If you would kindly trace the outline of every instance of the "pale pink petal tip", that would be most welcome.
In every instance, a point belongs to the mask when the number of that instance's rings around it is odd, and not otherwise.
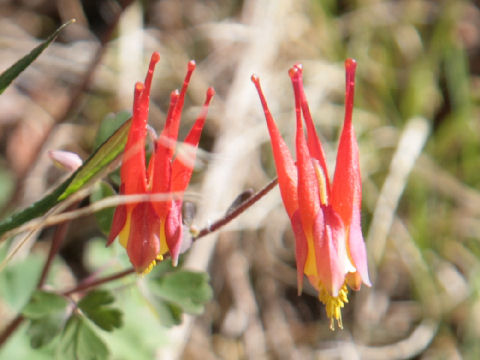
[[[74,171],[78,169],[83,163],[83,161],[78,154],[73,152],[58,150],[48,150],[48,156],[53,160],[54,164],[60,168],[70,171]]]

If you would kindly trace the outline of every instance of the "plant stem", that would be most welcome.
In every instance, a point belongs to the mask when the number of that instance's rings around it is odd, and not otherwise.
[[[223,217],[215,222],[211,225],[199,231],[197,235],[193,237],[193,242],[221,228],[237,217],[258,201],[274,188],[279,180],[275,178],[259,191],[244,201],[237,207],[230,211]],[[90,289],[135,273],[134,267],[94,280],[87,280],[70,289],[61,293],[64,296],[69,296],[75,293]],[[37,288],[42,288],[54,257],[66,233],[69,223],[63,223],[57,227],[52,243],[49,254],[38,283]],[[13,333],[24,320],[24,318],[20,313],[15,319],[13,319],[0,335],[0,347]]]
[[[48,274],[54,259],[66,235],[70,222],[65,222],[57,226],[54,233],[50,247],[48,256],[43,267],[42,272],[38,281],[36,288],[41,289],[46,281]],[[4,330],[0,335],[0,348],[4,342],[8,339],[23,322],[26,319],[19,313],[10,323]],[[70,206],[68,210],[72,210],[78,206],[79,202],[76,202]]]
[[[42,271],[41,275],[37,284],[37,289],[41,289],[45,282],[54,259],[60,248],[60,246],[64,239],[67,233],[70,222],[67,222],[57,225],[52,240],[48,256]],[[79,203],[80,202],[76,202],[76,203],[70,206],[67,210],[72,210],[78,207]]]
[[[91,288],[116,280],[136,272],[133,267],[99,279],[95,280],[88,280],[81,283],[69,290],[63,292],[61,295],[65,296],[69,296],[77,292],[84,291]]]
[[[276,178],[271,181],[263,188],[243,202],[237,207],[233,210],[229,212],[222,218],[216,221],[212,224],[206,227],[201,230],[193,237],[193,242],[215,231],[229,223],[268,193],[271,190],[275,187],[278,182],[278,178]]]
[[[65,121],[70,113],[78,106],[82,95],[88,87],[93,77],[94,72],[104,54],[106,47],[119,20],[124,9],[131,4],[134,0],[126,0],[122,2],[122,9],[118,12],[101,39],[101,45],[89,66],[82,81],[74,91],[71,97],[70,102],[64,111],[54,122],[52,126],[47,131],[37,147],[36,155],[30,159],[30,164],[25,168],[30,169],[32,164],[36,162],[41,149],[47,140],[54,126]],[[61,242],[55,243],[55,237],[52,241],[52,246],[50,250],[49,256],[46,262],[38,283],[37,288],[42,287],[46,278],[55,254],[58,252],[58,248]],[[0,211],[1,213],[5,213],[16,201],[24,186],[24,180],[29,170],[23,174],[19,175],[17,183],[13,194]],[[0,347],[5,343],[23,321],[24,317],[20,314],[9,323],[0,336]],[[58,229],[64,227],[66,234],[67,225],[61,225]],[[59,238],[62,239],[66,235],[58,233]]]
[[[9,338],[15,331],[22,322],[23,322],[24,318],[20,313],[16,318],[13,319],[0,335],[0,348]]]

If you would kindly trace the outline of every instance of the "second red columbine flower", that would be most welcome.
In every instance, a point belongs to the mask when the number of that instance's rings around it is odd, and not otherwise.
[[[286,210],[290,218],[296,241],[297,278],[299,294],[301,293],[304,273],[318,292],[320,301],[325,304],[327,315],[330,319],[330,328],[334,330],[334,320],[342,328],[341,308],[347,303],[348,286],[355,290],[359,290],[362,282],[370,287],[365,246],[361,230],[360,216],[361,200],[361,181],[359,165],[358,148],[352,124],[352,116],[354,93],[354,82],[356,63],[352,58],[345,61],[346,75],[345,117],[340,139],[333,182],[329,178],[323,149],[315,130],[303,87],[301,65],[295,65],[289,71],[295,97],[296,123],[296,151],[297,159],[295,163],[269,111],[258,77],[252,75],[252,79],[257,89],[265,114],[273,151],[281,194]],[[306,124],[307,140],[304,135],[302,114]]]
[[[136,202],[118,206],[115,211],[112,226],[107,245],[111,244],[118,235],[121,245],[125,247],[130,260],[136,271],[140,273],[148,273],[158,260],[162,260],[167,251],[171,254],[173,265],[177,264],[182,238],[182,196],[191,178],[196,151],[205,121],[209,104],[214,94],[213,88],[209,88],[202,111],[184,141],[187,148],[186,155],[177,154],[174,158],[181,115],[186,91],[195,66],[193,61],[189,62],[187,74],[181,91],[176,90],[172,92],[167,117],[163,131],[154,141],[154,148],[147,169],[145,155],[145,145],[149,107],[149,97],[154,69],[161,56],[157,53],[153,53],[147,75],[144,83],[138,82],[135,86],[132,121],[122,161],[120,175],[121,179],[120,194],[125,195],[142,194],[152,197],[146,201]],[[162,195],[163,199],[155,199],[155,195]]]

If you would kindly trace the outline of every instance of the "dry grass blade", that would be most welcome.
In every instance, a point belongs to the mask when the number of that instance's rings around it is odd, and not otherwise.
[[[418,118],[414,118],[407,123],[402,133],[396,150],[390,165],[388,174],[378,198],[369,232],[367,238],[367,244],[375,262],[379,263],[383,255],[387,236],[394,218],[398,203],[405,187],[409,175],[417,159],[421,152],[429,133],[429,127],[426,119]]]

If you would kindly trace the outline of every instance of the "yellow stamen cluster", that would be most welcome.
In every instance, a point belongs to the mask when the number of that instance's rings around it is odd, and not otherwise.
[[[345,303],[348,303],[348,291],[346,283],[343,285],[338,294],[338,296],[334,297],[326,290],[323,284],[319,283],[319,300],[325,305],[326,309],[327,316],[330,320],[330,328],[332,331],[336,329],[334,323],[336,319],[339,328],[343,329],[342,317],[341,312],[341,308],[343,308]]]
[[[160,250],[155,260],[152,261],[141,273],[143,276],[151,272],[156,263],[159,262],[163,261],[164,257],[163,255],[167,253],[169,251],[168,246],[166,242],[165,229],[165,221],[162,220],[160,226]]]
[[[157,255],[157,258],[150,263],[142,272],[141,275],[144,276],[151,272],[152,270],[155,266],[157,262],[157,261],[161,261],[163,260],[163,256],[161,255]]]

